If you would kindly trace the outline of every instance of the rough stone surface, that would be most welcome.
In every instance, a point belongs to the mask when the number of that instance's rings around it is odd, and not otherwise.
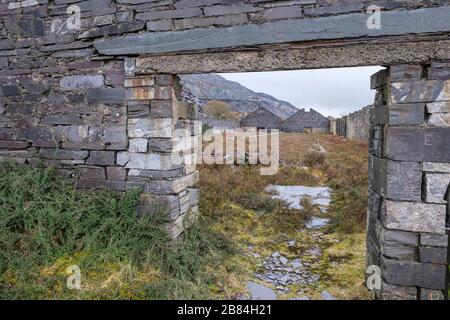
[[[60,80],[60,88],[63,90],[76,90],[94,88],[100,88],[104,86],[104,77],[100,75],[84,75],[82,76],[66,76]]]
[[[404,286],[418,286],[430,289],[445,289],[445,280],[446,266],[442,265],[427,263],[422,263],[382,259],[381,263],[382,269],[382,277],[389,283]]]
[[[422,179],[422,167],[419,163],[413,162],[400,162],[388,161],[372,156],[369,158],[370,178],[372,187],[381,195],[388,199],[404,201],[421,201]]]
[[[420,239],[420,245],[425,246],[443,247],[447,247],[448,245],[448,236],[446,235],[425,234],[421,234]]]
[[[444,295],[443,291],[439,290],[421,289],[419,289],[419,299],[422,300],[444,300]]]
[[[130,138],[171,138],[172,132],[172,119],[168,118],[164,119],[128,119],[128,134]]]
[[[419,232],[426,232],[438,234],[445,234],[445,229],[446,209],[445,205],[419,203],[405,202],[396,202],[387,200],[383,204],[384,208],[382,212],[382,220],[385,226],[389,229]]]
[[[416,287],[408,287],[389,284],[382,282],[382,287],[380,295],[379,293],[379,297],[383,300],[417,300],[418,295],[417,291],[418,291]]]
[[[445,197],[450,186],[450,174],[442,174],[426,173],[424,181],[425,183],[425,201],[429,203],[436,203],[447,204]]]
[[[445,265],[447,262],[447,248],[445,247],[427,247],[421,246],[419,249],[419,256],[420,262],[428,263],[443,264]]]

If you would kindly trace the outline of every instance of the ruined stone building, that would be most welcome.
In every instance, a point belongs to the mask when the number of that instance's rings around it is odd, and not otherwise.
[[[58,169],[62,173],[75,176],[79,187],[90,188],[108,187],[121,193],[138,186],[143,190],[142,207],[151,207],[156,200],[167,203],[172,237],[178,237],[198,213],[198,192],[195,186],[199,176],[195,165],[172,162],[175,128],[190,128],[194,114],[181,101],[179,75],[188,74],[271,71],[368,66],[383,66],[387,68],[372,78],[372,88],[378,91],[370,121],[369,142],[369,183],[367,259],[369,267],[377,267],[380,286],[371,290],[378,299],[441,299],[448,293],[448,274],[446,217],[449,206],[445,195],[450,183],[450,8],[448,1],[410,0],[385,1],[359,0],[338,1],[324,0],[246,0],[240,1],[218,0],[58,0],[52,1],[0,1],[0,160],[11,159],[21,163],[32,164],[39,160]],[[242,121],[244,126],[258,126],[256,120],[267,119],[268,128],[281,123],[271,115],[262,110]],[[378,25],[373,25],[373,5],[382,6],[382,18]]]
[[[291,116],[286,119],[282,119],[266,109],[262,107],[249,114],[241,120],[241,127],[252,127],[268,129],[277,129],[281,131],[292,132],[329,132],[329,119],[313,109],[309,111],[305,111],[305,109],[300,109]]]
[[[255,111],[250,113],[242,119],[240,123],[241,127],[246,128],[253,128],[251,127],[266,129],[281,129],[283,121],[277,116],[271,112],[266,109],[261,107]]]
[[[293,115],[284,121],[282,125],[282,130],[288,132],[305,132],[303,131],[312,132],[328,132],[329,126],[329,119],[323,116],[323,115],[311,108],[310,111],[305,111],[305,109],[300,109]]]

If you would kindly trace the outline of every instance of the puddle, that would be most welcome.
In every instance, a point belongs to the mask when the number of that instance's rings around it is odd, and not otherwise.
[[[311,218],[306,224],[306,227],[309,229],[316,229],[324,227],[328,225],[330,221],[330,220],[326,218],[312,217]]]
[[[326,291],[322,291],[321,295],[323,300],[338,300],[328,292]]]
[[[246,285],[248,291],[249,291],[251,300],[275,300],[277,299],[277,295],[274,290],[254,282],[248,281]]]
[[[309,197],[312,204],[319,206],[322,212],[326,212],[329,205],[331,201],[331,188],[325,187],[316,187],[294,186],[270,185],[265,188],[265,192],[277,193],[271,197],[273,198],[282,200],[289,204],[289,208],[299,210],[304,209],[300,203],[304,197]]]

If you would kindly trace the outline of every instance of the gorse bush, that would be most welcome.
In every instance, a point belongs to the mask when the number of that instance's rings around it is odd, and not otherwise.
[[[201,225],[188,232],[183,240],[173,244],[165,230],[165,207],[155,207],[138,219],[135,208],[140,196],[137,190],[121,195],[114,194],[110,191],[81,191],[75,189],[73,180],[57,176],[55,170],[51,168],[25,166],[8,163],[0,163],[0,298],[6,299],[29,298],[147,298],[148,287],[184,281],[186,286],[176,291],[177,297],[198,297],[206,291],[210,278],[203,275],[204,262],[222,263],[219,258],[223,252],[232,252],[226,240],[209,233],[208,228]],[[65,289],[65,268],[73,264],[79,265],[83,275],[83,289],[79,291]],[[150,294],[149,298],[156,297],[174,298],[173,292],[167,287],[157,295]],[[211,254],[216,257],[211,261]]]
[[[144,215],[140,220],[136,218],[135,207],[138,200],[138,191],[133,191],[122,197],[107,191],[88,191],[78,192],[73,186],[73,182],[57,176],[52,168],[34,168],[9,164],[1,164],[0,187],[0,215],[1,255],[8,255],[11,251],[24,250],[33,255],[38,263],[47,263],[62,255],[84,250],[89,251],[90,256],[105,260],[125,257],[138,260],[148,248],[148,243],[157,243],[168,240],[161,226],[163,221],[161,212],[155,211],[153,215]],[[0,261],[0,270],[4,270],[4,265]]]

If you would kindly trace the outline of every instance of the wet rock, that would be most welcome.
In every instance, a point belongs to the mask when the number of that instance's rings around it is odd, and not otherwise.
[[[291,240],[287,242],[288,246],[291,248],[296,246],[296,241],[295,240]]]
[[[277,298],[277,294],[271,289],[259,284],[249,281],[246,285],[248,290],[250,294],[250,299],[253,300],[276,300]]]
[[[329,223],[329,219],[323,218],[313,217],[307,222],[306,226],[308,229],[312,229],[325,227]]]
[[[327,187],[316,187],[294,186],[269,185],[265,189],[266,192],[269,192],[277,194],[273,198],[282,200],[289,204],[290,209],[302,210],[303,208],[300,203],[304,197],[310,198],[311,204],[319,206],[321,211],[325,212],[331,201],[331,189]]]

